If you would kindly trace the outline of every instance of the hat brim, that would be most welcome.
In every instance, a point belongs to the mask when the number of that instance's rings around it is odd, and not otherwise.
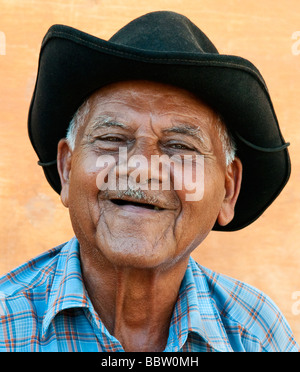
[[[151,80],[174,85],[193,92],[221,114],[234,136],[237,146],[237,156],[241,159],[243,166],[243,177],[241,191],[236,205],[234,219],[226,226],[215,225],[214,230],[227,231],[238,230],[254,222],[277,197],[289,179],[291,169],[289,156],[266,85],[261,75],[254,65],[242,58],[228,55],[145,51],[103,40],[67,26],[57,25],[51,27],[43,41],[40,56],[37,80],[30,107],[28,122],[29,137],[41,163],[49,163],[43,167],[47,180],[56,192],[60,194],[61,186],[55,161],[57,154],[57,145],[60,139],[66,136],[68,126],[74,114],[85,99],[97,89],[114,82],[128,80]]]

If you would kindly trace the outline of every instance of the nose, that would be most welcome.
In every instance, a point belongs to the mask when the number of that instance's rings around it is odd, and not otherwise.
[[[164,182],[166,182],[168,177],[167,172],[163,171],[166,161],[167,163],[166,155],[162,155],[159,149],[158,141],[154,141],[153,138],[144,137],[138,140],[130,151],[127,152],[127,148],[123,148],[121,152],[119,150],[119,160],[117,170],[117,177],[121,183],[121,180],[128,181],[128,185],[132,188],[139,188],[143,190],[148,190],[151,184],[151,189],[158,190],[160,185]]]

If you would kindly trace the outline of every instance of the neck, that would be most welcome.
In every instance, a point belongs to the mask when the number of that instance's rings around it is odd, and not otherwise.
[[[188,259],[167,270],[126,268],[118,267],[97,266],[94,262],[81,254],[83,276],[86,287],[94,307],[102,321],[110,333],[119,340],[125,351],[163,351],[167,342],[170,322],[175,304],[178,296],[179,288],[187,266]]]

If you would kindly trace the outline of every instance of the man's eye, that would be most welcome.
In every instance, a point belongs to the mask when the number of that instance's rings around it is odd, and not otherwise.
[[[170,144],[170,147],[174,149],[187,150],[188,150],[192,151],[193,149],[183,144],[177,143],[173,143],[175,144]]]
[[[99,140],[109,142],[121,142],[122,140],[123,139],[118,137],[112,136],[108,136],[106,137],[102,137],[98,138]]]

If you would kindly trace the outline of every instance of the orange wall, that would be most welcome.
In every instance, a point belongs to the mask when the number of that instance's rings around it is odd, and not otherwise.
[[[201,28],[213,41],[221,53],[240,55],[251,60],[261,71],[268,85],[285,139],[291,142],[290,152],[292,159],[293,170],[290,182],[278,199],[259,220],[242,231],[230,233],[212,233],[193,255],[199,263],[252,284],[267,293],[279,306],[290,323],[298,342],[300,341],[300,299],[300,252],[299,241],[300,219],[300,140],[299,113],[300,81],[300,47],[291,36],[300,29],[300,0],[263,0],[259,1],[245,0],[65,0],[0,0],[0,242],[0,275],[34,256],[69,239],[72,234],[67,210],[61,206],[59,198],[48,185],[40,168],[36,164],[37,158],[31,147],[27,134],[27,115],[36,74],[39,50],[42,38],[52,24],[63,23],[107,39],[118,29],[132,19],[149,11],[169,9],[185,14]]]

